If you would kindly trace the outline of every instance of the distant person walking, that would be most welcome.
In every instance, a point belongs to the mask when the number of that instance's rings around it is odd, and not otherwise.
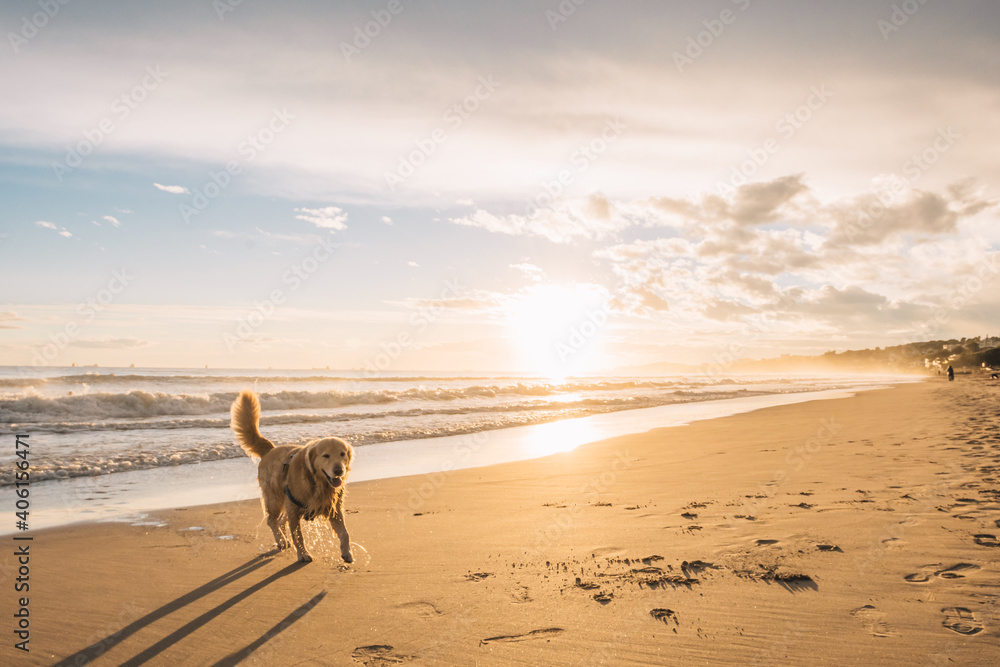
[[[952,366],[949,366],[947,370],[948,377],[949,381],[954,381],[954,370]]]

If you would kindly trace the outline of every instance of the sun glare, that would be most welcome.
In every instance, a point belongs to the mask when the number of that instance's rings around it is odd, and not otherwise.
[[[554,381],[560,381],[568,376],[593,370],[600,356],[601,334],[607,319],[604,294],[594,286],[578,285],[568,287],[557,283],[532,287],[516,302],[509,316],[511,335],[520,362],[525,370],[542,375]]]
[[[594,427],[589,419],[568,419],[549,423],[536,425],[529,430],[523,440],[522,447],[526,458],[536,458],[574,450],[581,445],[599,439],[600,433]]]

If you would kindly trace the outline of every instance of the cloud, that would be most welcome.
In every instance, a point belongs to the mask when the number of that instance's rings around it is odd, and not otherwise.
[[[783,209],[799,195],[807,191],[807,186],[802,182],[803,174],[799,174],[778,178],[768,182],[750,183],[739,188],[726,212],[727,216],[738,224],[751,225],[773,222],[779,219]]]
[[[408,261],[407,264],[408,266],[413,267],[419,267],[419,265],[417,262],[413,261]]]
[[[508,267],[522,273],[525,277],[534,281],[540,281],[545,276],[545,272],[541,268],[529,263],[522,263],[518,264],[512,264]]]
[[[643,200],[635,203],[669,217],[680,236],[637,240],[612,245],[593,252],[595,258],[608,262],[616,279],[613,304],[617,311],[656,321],[668,313],[694,331],[711,330],[713,323],[742,322],[778,317],[800,332],[897,330],[926,317],[927,306],[945,301],[984,260],[982,248],[952,247],[941,240],[959,236],[959,222],[994,205],[969,183],[956,184],[939,193],[902,188],[880,208],[880,229],[871,224],[857,231],[851,227],[859,212],[879,202],[879,182],[872,191],[828,203],[817,201],[799,174],[740,187],[726,197],[708,194]],[[646,219],[645,227],[657,227],[657,221]]]
[[[747,183],[736,188],[726,197],[711,193],[705,193],[686,198],[656,197],[645,200],[644,204],[665,215],[676,225],[687,226],[729,222],[742,226],[750,226],[782,221],[786,222],[801,220],[808,209],[808,187],[804,182],[804,174],[795,174],[777,178],[770,181]]]
[[[483,229],[487,231],[514,236],[541,236],[555,243],[568,243],[581,239],[600,240],[613,235],[634,223],[627,208],[616,205],[599,193],[582,200],[561,201],[549,208],[535,208],[527,215],[495,215],[479,208],[471,215],[451,219],[452,223]]]
[[[110,222],[116,228],[121,226],[120,221],[114,217],[109,215],[102,216],[105,221]]]
[[[386,216],[382,216],[381,221],[385,224],[390,225],[394,225],[393,221],[390,217]]]
[[[703,312],[706,318],[721,321],[730,321],[739,319],[742,316],[756,313],[757,309],[746,305],[737,301],[730,301],[717,299],[709,302],[706,306]]]
[[[575,146],[588,146],[611,106],[625,111],[629,132],[578,176],[578,185],[598,172],[606,192],[622,196],[645,196],[662,183],[708,183],[760,141],[782,113],[795,111],[810,77],[821,71],[838,96],[763,168],[785,160],[844,173],[864,173],[877,163],[901,164],[920,147],[913,128],[929,128],[944,118],[968,119],[980,132],[961,147],[974,158],[951,161],[971,165],[988,156],[999,129],[977,119],[992,107],[996,86],[976,64],[994,59],[1000,46],[986,36],[997,15],[993,3],[974,3],[978,11],[958,12],[919,40],[907,32],[892,36],[895,58],[884,58],[873,12],[863,37],[851,42],[858,57],[847,62],[832,44],[857,25],[849,4],[828,4],[821,20],[767,8],[740,31],[740,48],[718,49],[695,65],[697,76],[673,77],[669,86],[660,85],[670,68],[668,46],[682,45],[705,18],[696,3],[655,3],[635,12],[592,5],[573,16],[571,30],[559,29],[560,48],[554,48],[546,20],[523,3],[503,3],[490,26],[486,15],[435,6],[421,21],[400,21],[390,44],[336,67],[303,71],[292,66],[302,62],[344,63],[340,39],[322,39],[324,26],[343,26],[343,38],[372,18],[358,3],[323,3],[297,15],[270,8],[252,16],[240,11],[241,30],[216,34],[194,3],[179,4],[166,13],[102,20],[102,2],[81,10],[70,26],[52,20],[45,30],[55,44],[102,44],[100,49],[51,49],[8,71],[11,88],[27,91],[27,100],[5,108],[4,127],[19,133],[18,142],[46,145],[80,140],[72,118],[99,118],[106,113],[108,91],[123,92],[136,83],[133,62],[184,39],[186,48],[172,59],[168,89],[157,90],[110,147],[122,154],[167,159],[185,155],[200,163],[221,165],[234,157],[234,128],[257,129],[261,112],[278,100],[296,112],[295,135],[287,132],[256,159],[254,170],[294,164],[320,189],[335,183],[354,194],[385,190],[382,175],[443,110],[444,103],[472,92],[470,68],[485,72],[498,63],[505,75],[499,98],[489,100],[412,181],[414,189],[443,193],[441,202],[469,196],[479,201],[498,201],[501,193],[517,198],[544,179],[553,182]],[[269,196],[305,179],[291,169],[275,169],[283,178],[260,178]],[[282,54],[259,52],[252,47],[268,36],[291,44]],[[938,90],[935,105],[914,105],[914,91]],[[12,25],[22,18],[13,9],[5,14]],[[530,59],[534,67],[502,67]],[[194,99],[204,113],[189,114]],[[468,169],[477,162],[491,165],[489,169]],[[243,53],[236,61],[224,54]]]
[[[69,344],[76,347],[96,349],[132,349],[146,347],[153,344],[149,341],[132,338],[119,338],[103,337],[101,338],[79,338]]]
[[[190,194],[189,189],[183,186],[175,185],[164,185],[154,182],[154,186],[160,190],[173,194]]]
[[[903,234],[920,234],[930,236],[939,236],[955,233],[960,219],[973,216],[997,204],[974,189],[969,181],[961,181],[946,187],[946,194],[939,194],[914,188],[897,178],[878,179],[872,190],[832,203],[826,210],[833,228],[829,238],[830,247],[841,247],[878,244]]]
[[[436,298],[409,298],[399,301],[388,301],[392,305],[398,305],[413,310],[437,312],[443,309],[454,311],[489,312],[499,313],[511,303],[512,297],[502,293],[483,290],[468,290],[460,296]]]
[[[727,229],[734,226],[739,229],[772,223],[800,223],[812,218],[815,206],[802,174],[795,174],[757,183],[748,183],[734,189],[728,197],[710,193],[703,193],[688,197],[656,197],[633,201],[614,201],[598,193],[582,199],[560,201],[548,208],[533,208],[530,213],[497,215],[480,208],[470,215],[451,219],[453,223],[484,229],[491,232],[517,236],[542,236],[556,243],[566,243],[582,239],[600,241],[633,227],[674,227],[680,229],[726,228],[730,240],[738,240],[740,232]]]
[[[305,208],[296,208],[295,212],[299,213],[295,218],[309,222],[323,229],[343,230],[348,227],[344,224],[348,216],[341,208],[332,206],[315,209]]]
[[[287,241],[305,245],[315,245],[320,238],[316,233],[306,234],[284,234],[276,232],[269,232],[259,227],[255,227],[257,233],[266,239],[271,239],[279,241]],[[252,238],[252,235],[248,235],[247,238]],[[238,236],[230,233],[232,237]],[[215,233],[220,236],[223,234]]]
[[[57,231],[59,235],[70,239],[73,235],[64,227],[59,227],[51,222],[43,221],[36,221],[36,225],[40,227]]]

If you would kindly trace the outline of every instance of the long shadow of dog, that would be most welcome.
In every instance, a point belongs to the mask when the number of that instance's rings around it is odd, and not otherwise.
[[[200,599],[234,582],[267,564],[277,552],[271,551],[254,558],[164,605],[55,664],[54,667],[67,667],[89,663],[138,631]],[[238,593],[184,625],[122,664],[133,667],[145,663],[193,632],[248,597],[281,578],[293,573],[306,564],[297,562],[286,567]],[[247,646],[219,661],[217,665],[235,665],[265,643],[310,611],[326,595],[325,591],[312,598]]]

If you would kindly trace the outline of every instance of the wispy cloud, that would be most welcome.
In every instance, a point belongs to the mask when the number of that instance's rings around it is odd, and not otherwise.
[[[513,264],[509,265],[509,268],[516,270],[526,277],[534,281],[539,281],[543,278],[545,274],[543,270],[533,264],[525,262],[526,263]]]
[[[173,194],[188,194],[190,193],[189,189],[183,186],[177,185],[164,185],[154,182],[153,184],[157,189]]]
[[[296,208],[295,212],[299,213],[295,218],[309,222],[320,228],[338,230],[343,230],[347,228],[345,223],[348,216],[341,208],[333,206],[314,209],[306,208]]]
[[[105,215],[102,219],[110,223],[114,227],[120,227],[121,225],[120,221],[114,217],[109,215]]]
[[[490,313],[498,315],[503,313],[509,306],[513,299],[512,295],[486,290],[470,290],[460,296],[435,298],[409,298],[398,301],[387,301],[391,305],[402,306],[411,310],[420,311],[444,309],[451,311],[467,311],[475,313]]]
[[[470,215],[450,219],[454,224],[480,228],[492,232],[515,236],[541,236],[555,243],[569,243],[580,239],[598,240],[608,237],[634,224],[627,210],[612,203],[599,193],[582,200],[561,201],[549,208],[533,210],[524,214],[497,215],[480,208]]]
[[[72,233],[68,231],[65,227],[60,227],[51,222],[45,221],[36,221],[36,225],[43,228],[50,229],[56,231],[61,236],[68,238],[73,237]]]

